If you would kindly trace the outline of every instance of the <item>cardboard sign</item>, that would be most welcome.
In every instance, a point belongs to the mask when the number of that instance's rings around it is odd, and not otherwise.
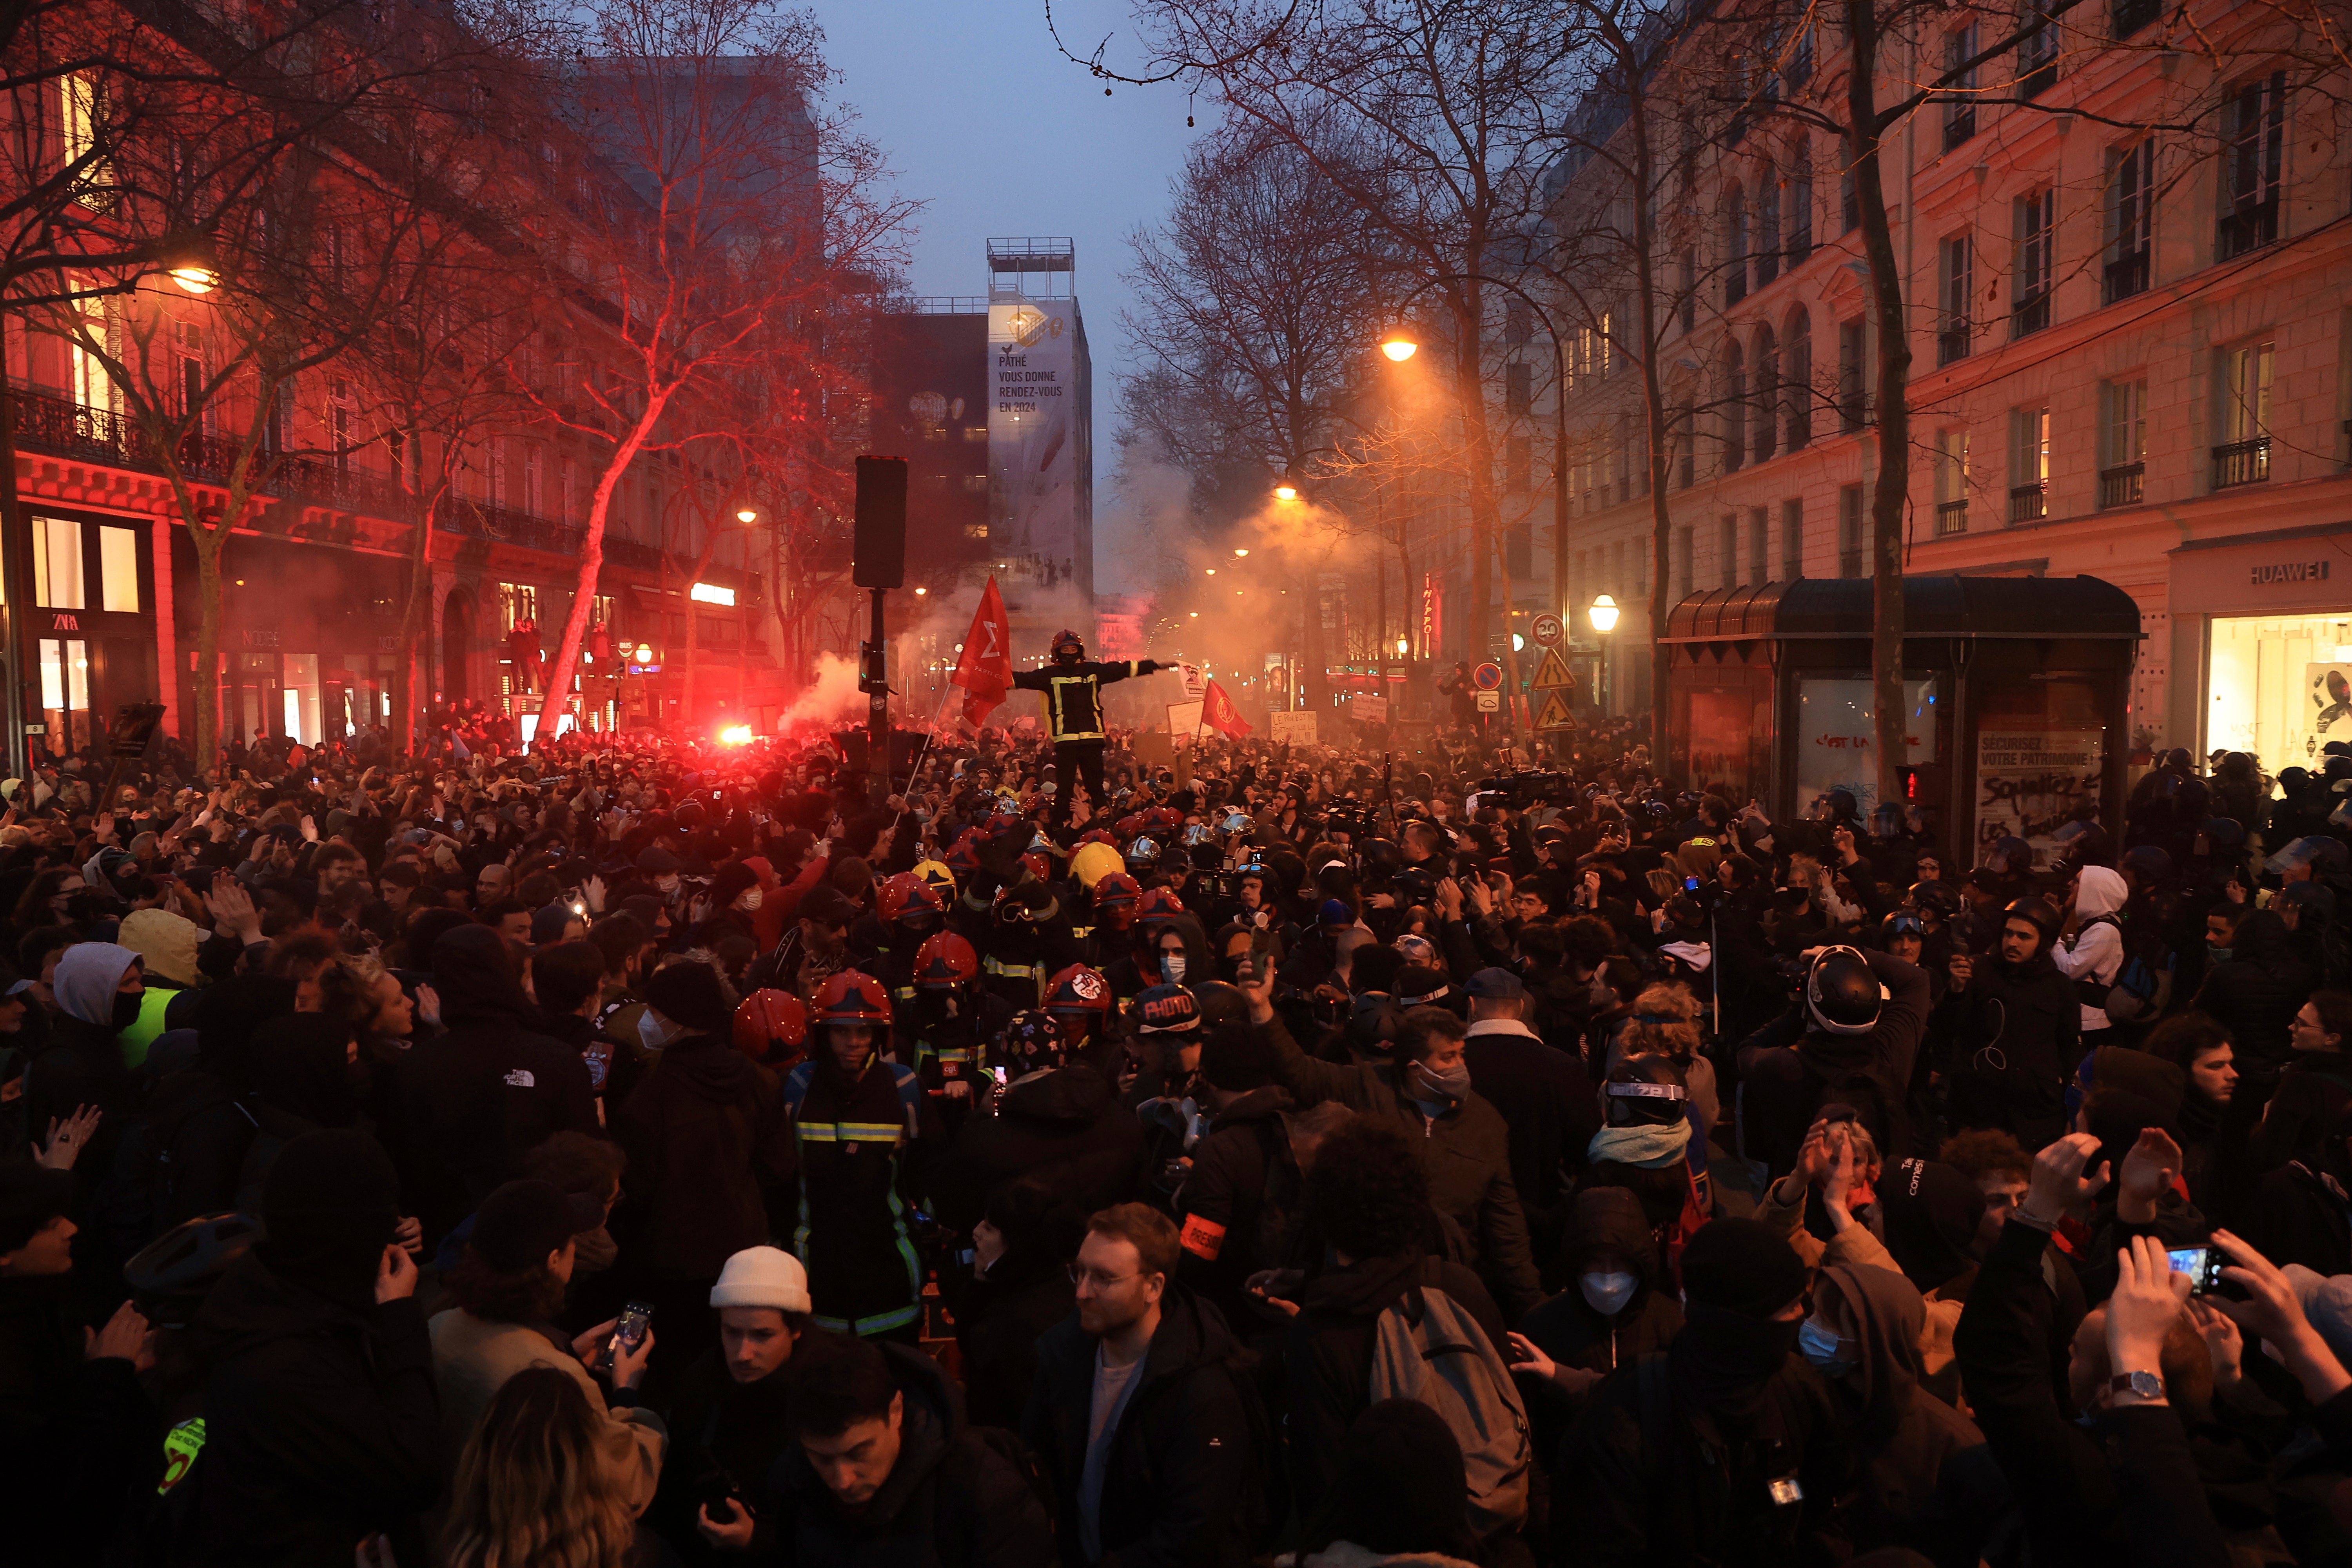
[[[1280,710],[1268,713],[1268,738],[1278,743],[1286,742],[1300,744],[1317,744],[1317,714],[1311,711],[1295,710]]]
[[[1352,699],[1349,707],[1349,716],[1365,722],[1385,723],[1389,717],[1389,700],[1386,696],[1360,695]]]
[[[1169,733],[1173,737],[1182,738],[1191,737],[1201,728],[1202,702],[1197,700],[1167,705]]]

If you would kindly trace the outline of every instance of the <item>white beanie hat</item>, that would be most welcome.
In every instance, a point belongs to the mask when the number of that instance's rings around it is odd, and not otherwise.
[[[711,1308],[761,1307],[804,1314],[813,1311],[805,1270],[800,1259],[780,1249],[761,1245],[737,1252],[729,1258],[709,1299]]]

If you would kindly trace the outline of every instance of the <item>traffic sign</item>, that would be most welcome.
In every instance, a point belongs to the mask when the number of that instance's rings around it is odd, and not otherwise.
[[[1479,690],[1473,693],[1475,710],[1485,712],[1495,712],[1499,710],[1500,701],[1500,692],[1487,690]]]
[[[1549,612],[1536,617],[1531,627],[1532,639],[1538,646],[1548,649],[1554,647],[1561,641],[1564,629],[1560,617]]]
[[[1553,689],[1546,692],[1544,703],[1536,720],[1536,729],[1544,730],[1572,727],[1574,721],[1562,690]]]
[[[1502,684],[1503,673],[1499,666],[1492,662],[1480,664],[1472,673],[1472,682],[1477,689],[1490,692],[1497,690]]]
[[[1574,689],[1578,683],[1556,647],[1548,647],[1538,668],[1530,682],[1532,689],[1538,690]]]

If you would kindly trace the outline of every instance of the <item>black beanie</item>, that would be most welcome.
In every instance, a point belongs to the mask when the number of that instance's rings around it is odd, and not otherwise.
[[[268,1239],[259,1251],[273,1273],[331,1300],[364,1311],[373,1302],[373,1281],[383,1250],[399,1221],[399,1183],[392,1160],[370,1133],[352,1129],[326,1129],[304,1133],[286,1144],[264,1179],[260,1207]]]
[[[646,984],[646,1004],[690,1031],[724,1037],[731,1034],[732,1019],[717,973],[708,964],[689,962],[670,964],[657,971]]]
[[[1784,1237],[1762,1223],[1749,1218],[1726,1217],[1710,1220],[1694,1234],[1681,1258],[1683,1289],[1688,1300],[1760,1320],[1769,1318],[1805,1294],[1810,1272]]]
[[[1935,1289],[1975,1266],[1972,1246],[1984,1209],[1984,1195],[1974,1181],[1956,1167],[1937,1162],[1906,1159],[1884,1173],[1875,1189],[1887,1247],[1901,1269],[1922,1292]]]

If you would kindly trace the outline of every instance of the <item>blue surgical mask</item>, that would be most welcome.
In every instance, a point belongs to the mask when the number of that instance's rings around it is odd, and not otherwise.
[[[1834,1377],[1846,1375],[1854,1370],[1859,1363],[1853,1357],[1841,1354],[1841,1347],[1848,1343],[1820,1326],[1818,1322],[1809,1318],[1801,1324],[1798,1334],[1798,1349],[1806,1361],[1825,1375]]]
[[[1187,968],[1187,955],[1183,951],[1171,950],[1161,952],[1160,966],[1164,983],[1170,984],[1181,984],[1184,979]]]
[[[1603,1317],[1613,1317],[1624,1308],[1638,1287],[1638,1277],[1629,1272],[1584,1272],[1579,1278],[1580,1290],[1590,1306]]]

